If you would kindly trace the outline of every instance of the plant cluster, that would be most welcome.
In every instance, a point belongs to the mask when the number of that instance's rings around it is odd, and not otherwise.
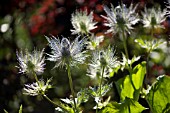
[[[158,39],[154,38],[154,33],[156,29],[164,29],[162,23],[166,18],[169,13],[167,9],[162,10],[159,8],[146,9],[139,15],[136,11],[138,5],[132,4],[128,7],[123,3],[115,7],[111,4],[111,10],[107,5],[102,5],[106,14],[101,16],[105,19],[104,26],[110,28],[104,33],[112,33],[113,36],[118,36],[122,40],[124,49],[120,58],[116,54],[117,52],[114,46],[110,45],[105,48],[100,47],[100,43],[104,41],[105,36],[96,36],[90,31],[97,28],[97,22],[93,20],[93,12],[88,13],[88,10],[83,11],[77,10],[72,14],[71,21],[74,29],[71,29],[72,35],[77,35],[75,39],[71,41],[69,38],[63,37],[61,38],[53,36],[45,36],[51,49],[51,53],[46,53],[47,57],[46,59],[44,55],[44,48],[41,52],[36,49],[32,52],[28,52],[28,50],[17,52],[17,55],[19,72],[35,78],[35,83],[26,84],[23,90],[23,94],[34,96],[40,95],[46,99],[56,107],[55,110],[66,113],[82,113],[84,109],[81,105],[87,102],[89,98],[94,98],[95,106],[90,109],[95,109],[96,113],[140,113],[148,108],[154,113],[166,113],[170,112],[170,93],[169,89],[170,83],[170,77],[163,75],[158,77],[153,84],[149,79],[149,62],[152,52],[168,42],[162,39]],[[52,61],[55,65],[53,69],[59,68],[67,70],[71,95],[69,97],[56,100],[51,100],[47,95],[47,90],[52,88],[51,81],[54,79],[45,80],[41,79],[46,65],[45,60]],[[137,44],[146,50],[146,61],[139,61],[141,56],[136,57],[135,55],[131,57],[128,50],[127,41],[135,29],[135,25],[140,22],[143,22],[143,27],[149,31],[149,39],[145,40],[140,38],[132,39],[134,44]],[[91,86],[85,87],[78,91],[74,89],[74,85],[72,78],[72,69],[79,69],[79,65],[87,65],[87,71],[86,75],[96,82],[96,84]],[[113,84],[115,85],[120,97],[120,101],[118,102],[112,100],[112,95],[106,97],[106,95],[112,88]],[[138,102],[141,97],[146,99],[149,105],[149,108],[144,107]],[[110,80],[118,73],[119,70],[125,75],[119,79],[114,81]]]

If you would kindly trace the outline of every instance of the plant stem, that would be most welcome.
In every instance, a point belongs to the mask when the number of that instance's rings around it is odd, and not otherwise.
[[[127,47],[125,34],[125,33],[124,29],[122,33],[123,33],[123,43],[125,51],[126,57],[128,60],[129,58]]]
[[[61,104],[56,103],[49,98],[47,98],[49,97],[44,94],[43,97],[49,101],[51,103],[56,106],[61,108],[65,111],[67,111],[65,108],[60,105]]]
[[[98,113],[98,103],[96,106],[96,113]]]
[[[130,106],[129,104],[128,107],[128,112],[131,113]]]
[[[102,70],[101,80],[99,85],[100,91],[100,98],[101,96],[102,85],[104,72],[105,67],[103,67]]]
[[[146,63],[146,76],[145,81],[146,87],[148,82],[147,80],[149,75],[149,59],[150,53],[149,51],[147,56]]]
[[[99,93],[101,99],[102,96],[101,93],[102,88],[102,84],[104,72],[105,66],[103,66],[102,71],[101,77],[99,85],[99,86],[100,95]],[[98,113],[98,104],[97,102],[96,109],[96,113]]]
[[[37,83],[39,84],[38,78],[35,72],[33,72],[33,75]]]
[[[67,68],[69,81],[69,85],[71,90],[71,93],[73,97],[74,107],[74,112],[76,113],[77,111],[77,109],[75,99],[75,93],[74,92],[72,79],[71,75],[70,66],[71,65],[67,64]]]

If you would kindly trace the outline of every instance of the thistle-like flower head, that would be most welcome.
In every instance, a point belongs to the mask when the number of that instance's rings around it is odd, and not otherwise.
[[[87,13],[87,10],[83,11],[80,11],[76,10],[75,13],[72,14],[72,16],[71,20],[74,30],[71,30],[72,34],[86,34],[90,33],[90,30],[92,30],[96,28],[98,27],[94,25],[98,24],[96,23],[98,22],[94,22],[93,19],[93,12],[90,12],[89,16]]]
[[[97,36],[91,35],[93,36],[89,39],[91,40],[87,42],[87,49],[94,50],[99,47],[100,41],[101,43],[104,39],[104,36],[103,35],[99,36]]]
[[[25,73],[28,74],[36,72],[34,73],[39,74],[43,73],[45,68],[44,69],[45,63],[45,57],[43,57],[43,53],[44,49],[41,51],[34,50],[32,53],[27,52],[29,51],[27,50],[26,49],[24,54],[21,50],[20,54],[18,51],[16,53],[19,64],[19,66],[16,66],[19,68],[19,72],[21,73]]]
[[[164,28],[164,26],[160,24],[163,22],[164,20],[165,22],[166,17],[167,16],[165,16],[167,11],[166,10],[165,8],[163,11],[162,11],[160,7],[157,9],[153,8],[149,9],[146,9],[146,6],[144,12],[142,12],[142,17],[143,17],[142,21],[144,25],[144,27],[151,29],[154,28]]]
[[[160,47],[161,45],[166,44],[166,41],[162,39],[158,40],[159,39],[150,40],[136,39],[135,38],[135,42],[137,42],[141,47],[146,49],[148,53],[149,53],[156,49]]]
[[[110,47],[106,50],[102,50],[94,52],[92,57],[91,64],[90,62],[89,67],[87,71],[87,75],[91,77],[92,78],[101,77],[102,71],[101,72],[102,68],[104,68],[104,72],[103,77],[110,77],[109,75],[112,70],[113,69],[117,67],[118,65],[119,67],[119,62],[117,61],[117,57],[115,55],[115,51],[111,48]]]
[[[104,25],[111,28],[105,33],[115,33],[113,34],[125,31],[129,33],[130,34],[131,29],[133,29],[132,25],[134,25],[140,20],[137,13],[135,13],[135,11],[137,7],[137,4],[134,8],[132,3],[128,9],[124,4],[121,4],[114,8],[114,7],[115,6],[111,5],[112,6],[111,10],[106,6],[104,4],[104,11],[106,12],[107,16],[101,16],[106,19],[106,23],[105,21]]]
[[[79,40],[79,35],[71,44],[70,41],[68,39],[63,37],[61,41],[57,38],[53,36],[49,38],[49,37],[46,36],[47,39],[52,50],[51,54],[47,54],[49,55],[49,58],[46,60],[48,60],[56,62],[56,64],[54,68],[60,66],[64,66],[64,65],[69,63],[71,67],[72,66],[76,66],[77,63],[81,64],[84,63],[85,59],[86,59],[87,55],[83,54],[86,52],[84,50],[82,53],[83,46],[84,48],[85,39]]]
[[[46,83],[42,80],[38,81],[38,84],[37,82],[30,84],[25,84],[25,88],[23,90],[25,95],[35,96],[43,94],[45,94],[46,91],[50,88],[51,88],[50,81],[51,83],[51,79],[49,79],[49,81],[48,79]]]

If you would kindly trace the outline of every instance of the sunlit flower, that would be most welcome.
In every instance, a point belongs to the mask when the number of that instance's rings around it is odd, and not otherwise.
[[[49,58],[46,60],[48,60],[56,62],[56,64],[54,68],[60,66],[64,66],[65,64],[69,64],[71,66],[76,66],[77,63],[81,64],[84,63],[85,59],[86,59],[87,55],[83,54],[87,51],[83,51],[82,53],[83,46],[84,48],[85,39],[79,40],[80,36],[78,36],[71,44],[70,41],[68,39],[63,37],[61,41],[57,38],[53,36],[54,37],[48,38],[50,37],[46,37],[52,50],[51,54],[47,54],[49,55]]]
[[[43,94],[45,94],[46,91],[50,88],[51,88],[51,85],[49,84],[51,81],[51,79],[49,79],[49,81],[48,79],[46,83],[42,80],[38,81],[38,84],[37,82],[30,84],[25,84],[25,88],[23,90],[25,95],[35,96]]]
[[[140,59],[140,56],[136,57],[137,56],[133,56],[131,60],[126,58],[126,57],[122,52],[122,59],[121,66],[121,70],[128,69],[130,68],[128,67],[132,67],[132,64]]]
[[[162,26],[161,23],[165,21],[166,17],[167,16],[165,16],[167,11],[166,10],[165,8],[163,11],[160,9],[160,7],[157,9],[153,8],[151,9],[147,9],[146,6],[144,12],[142,12],[142,17],[143,17],[142,21],[144,25],[144,27],[151,29],[154,28],[164,28],[163,24]]]
[[[18,50],[16,53],[19,64],[19,67],[17,66],[19,68],[19,72],[22,73],[30,74],[31,73],[36,72],[34,73],[39,74],[43,73],[45,68],[44,69],[45,63],[45,57],[43,57],[43,53],[44,49],[41,51],[34,50],[32,53],[27,52],[29,51],[27,50],[26,49],[24,54],[22,51],[19,53],[18,54]]]
[[[161,45],[166,44],[166,41],[162,39],[157,40],[159,39],[150,40],[136,39],[135,38],[135,42],[137,42],[141,47],[146,49],[148,53],[149,53],[156,49],[160,47]]]
[[[90,62],[89,67],[87,71],[87,76],[90,76],[92,78],[101,77],[102,73],[101,69],[102,70],[104,67],[104,72],[103,77],[110,77],[110,72],[112,72],[112,69],[117,68],[115,67],[119,66],[119,62],[117,61],[117,57],[115,55],[115,51],[111,48],[110,47],[106,50],[102,50],[94,52],[92,57],[91,64]]]
[[[114,7],[115,6],[111,5],[112,8],[110,9],[106,6],[104,4],[104,11],[106,12],[107,16],[101,16],[106,19],[106,23],[105,21],[104,25],[111,28],[105,33],[115,33],[113,34],[125,31],[126,32],[130,34],[131,30],[132,29],[133,29],[132,25],[134,25],[140,20],[138,15],[135,11],[137,7],[137,4],[134,8],[132,3],[128,9],[124,4],[121,4],[114,8]]]
[[[100,41],[101,43],[104,39],[104,36],[103,35],[99,36],[95,36],[91,35],[93,36],[89,39],[91,40],[87,42],[87,49],[94,50],[99,47]]]
[[[72,34],[85,34],[90,33],[90,30],[92,30],[96,28],[98,27],[94,25],[98,24],[96,23],[98,22],[94,22],[93,19],[93,12],[90,12],[89,16],[87,13],[87,10],[83,11],[80,11],[76,10],[76,12],[72,14],[72,16],[71,20],[74,30],[71,30]]]

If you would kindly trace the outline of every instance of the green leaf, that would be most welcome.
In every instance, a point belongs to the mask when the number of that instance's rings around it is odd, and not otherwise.
[[[146,97],[148,103],[153,113],[170,113],[170,89],[169,91],[170,87],[170,77],[168,76],[160,76],[162,77],[158,77],[156,82],[152,85],[149,91],[149,92]]]
[[[120,103],[114,102],[108,104],[101,112],[102,113],[140,113],[144,110],[147,109],[141,105],[136,101],[132,99],[128,98],[127,98],[123,101],[125,102]]]
[[[126,97],[135,99],[137,102],[139,97],[140,91],[142,87],[143,82],[146,71],[146,62],[142,62],[142,63],[137,65],[137,66],[133,68],[131,75],[127,75],[126,77],[120,79],[116,82],[116,86],[118,90],[120,96],[120,100],[123,101],[124,101],[124,100]]]
[[[21,104],[19,111],[19,113],[22,113],[22,106]]]

